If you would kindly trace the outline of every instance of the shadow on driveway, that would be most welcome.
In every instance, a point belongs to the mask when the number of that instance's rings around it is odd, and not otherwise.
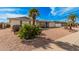
[[[21,42],[27,45],[33,46],[34,48],[38,48],[41,47],[45,49],[48,48],[54,49],[52,47],[51,48],[49,44],[54,42],[52,41],[54,40],[47,39],[44,37],[37,37],[39,38],[35,38],[35,40],[27,41]]]
[[[24,44],[32,46],[35,48],[43,47],[41,48],[46,49],[48,48],[53,49],[55,47],[50,47],[50,43],[57,45],[59,47],[68,51],[79,51],[79,46],[72,44],[71,44],[67,42],[55,41],[51,39],[43,37],[39,37],[34,40],[21,42]]]
[[[72,44],[65,42],[58,41],[53,43],[55,44],[61,48],[62,48],[69,51],[79,51],[79,46]]]

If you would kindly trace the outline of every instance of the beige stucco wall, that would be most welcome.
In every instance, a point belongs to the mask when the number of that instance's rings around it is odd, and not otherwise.
[[[30,21],[22,21],[22,24],[30,24]]]
[[[39,26],[42,27],[46,27],[46,26],[45,22],[39,22]]]
[[[11,19],[10,18],[9,23],[11,26],[16,25],[21,25],[20,22],[20,20],[16,19]],[[32,24],[32,21],[22,21],[22,24]]]
[[[11,26],[16,25],[20,25],[20,20],[16,19],[10,19],[9,22]],[[61,23],[49,22],[48,25],[50,27],[61,27],[63,25]],[[46,22],[38,22],[40,21],[34,23],[38,25],[41,27],[45,27],[46,26]],[[32,20],[30,21],[22,21],[22,24],[32,24],[33,23]]]
[[[12,19],[11,18],[9,22],[11,26],[16,25],[20,25],[20,20]]]
[[[63,25],[61,23],[49,22],[49,27],[61,27]]]
[[[56,22],[56,27],[61,27],[63,25],[60,23],[57,24]]]
[[[49,27],[55,27],[56,26],[54,22],[49,22]]]

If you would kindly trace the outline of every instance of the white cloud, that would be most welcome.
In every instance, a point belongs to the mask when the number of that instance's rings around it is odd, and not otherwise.
[[[6,18],[11,18],[22,17],[26,16],[28,15],[16,14],[12,14],[9,13],[5,14],[0,14],[0,22],[8,22],[8,19]]]
[[[7,13],[5,14],[0,14],[0,18],[10,18],[21,17],[26,16],[28,15],[17,14],[13,14]]]
[[[55,7],[50,8],[51,10],[51,12],[50,13],[54,16],[58,14],[58,15],[62,15],[67,13],[68,12],[72,11],[75,7],[64,7],[60,9],[62,10],[55,11]]]
[[[54,17],[56,15],[55,8],[56,7],[49,8],[51,9],[51,13]]]
[[[62,12],[59,14],[62,15],[69,11],[71,11],[76,7],[65,7],[67,8],[63,8]]]
[[[0,8],[0,22],[3,21],[1,22],[6,22],[4,21],[8,19],[6,18],[10,18],[21,17],[27,16],[28,15],[18,14],[14,14],[16,13],[12,14],[11,12],[13,12],[17,10],[17,11],[21,9],[19,8]]]

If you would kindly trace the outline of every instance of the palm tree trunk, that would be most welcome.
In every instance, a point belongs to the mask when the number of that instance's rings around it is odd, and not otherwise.
[[[22,26],[22,19],[20,22],[20,26]]]
[[[70,30],[72,30],[72,26],[70,26]]]
[[[33,19],[33,25],[35,25],[35,19]]]

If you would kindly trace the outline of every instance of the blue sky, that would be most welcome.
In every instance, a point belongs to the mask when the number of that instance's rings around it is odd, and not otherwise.
[[[40,14],[37,18],[38,20],[42,20],[55,21],[65,21],[69,19],[67,19],[68,15],[73,13],[79,16],[79,7],[36,7],[36,9],[38,9]],[[28,16],[28,14],[29,10],[33,7],[0,7],[0,22],[7,22],[8,18],[12,18],[19,17]],[[77,22],[79,22],[79,20],[77,17]]]

